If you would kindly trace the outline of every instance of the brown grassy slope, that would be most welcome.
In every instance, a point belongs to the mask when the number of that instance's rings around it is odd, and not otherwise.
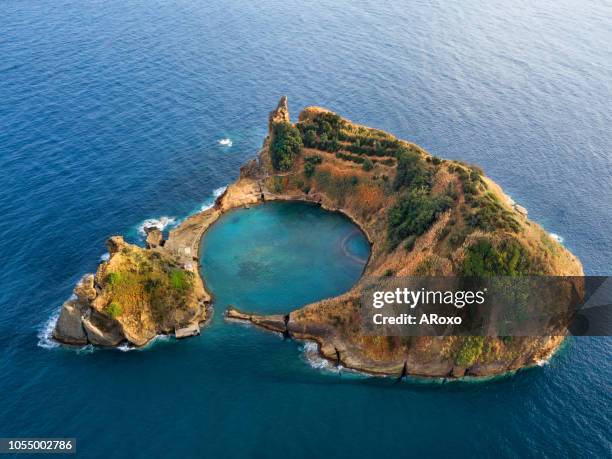
[[[515,274],[583,275],[581,263],[537,224],[530,221],[513,207],[511,201],[496,184],[482,174],[479,169],[459,162],[436,158],[416,145],[396,139],[388,133],[358,125],[342,118],[338,131],[338,144],[331,148],[305,148],[290,173],[279,175],[272,172],[267,149],[262,152],[261,161],[271,175],[265,180],[265,188],[271,194],[299,196],[305,199],[317,198],[325,208],[341,210],[358,222],[373,242],[371,258],[365,272],[365,276],[400,275],[460,275],[466,268],[466,259],[479,241],[484,241],[500,252],[513,249],[521,256]],[[322,353],[331,359],[339,357],[345,365],[366,371],[387,373],[400,372],[405,366],[409,373],[431,376],[463,376],[466,372],[477,375],[494,374],[528,365],[546,356],[560,344],[561,338],[516,338],[503,340],[494,338],[413,338],[369,337],[360,335],[358,308],[361,282],[350,291],[336,298],[311,304],[291,314],[290,326],[296,336],[315,339],[322,345]],[[405,239],[395,246],[389,238],[389,216],[392,209],[410,190],[406,187],[397,189],[394,184],[398,169],[396,152],[399,147],[419,157],[419,164],[429,179],[429,196],[449,196],[452,202],[448,209],[438,214],[426,231],[409,241]],[[303,128],[328,110],[311,106],[300,114],[298,126]],[[322,158],[311,176],[304,173],[304,163],[313,155]],[[350,151],[351,144],[359,146],[372,141],[374,146],[364,155]],[[359,164],[352,161],[364,156],[372,159],[374,168],[367,171]],[[317,134],[316,143],[322,140]]]

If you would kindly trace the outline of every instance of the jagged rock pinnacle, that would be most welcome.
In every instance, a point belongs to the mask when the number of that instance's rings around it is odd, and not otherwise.
[[[273,125],[279,123],[289,123],[290,119],[287,98],[286,96],[282,96],[280,99],[276,109],[270,112],[269,117],[269,134],[271,134]]]

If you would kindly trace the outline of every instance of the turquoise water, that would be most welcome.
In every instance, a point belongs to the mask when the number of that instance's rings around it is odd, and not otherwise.
[[[274,202],[248,209],[236,210],[225,215],[207,232],[201,246],[202,275],[209,290],[213,293],[215,306],[219,311],[216,322],[220,322],[221,313],[229,304],[251,312],[270,313],[287,313],[301,306],[317,300],[332,297],[349,290],[360,276],[369,256],[369,243],[361,231],[346,218],[336,213],[331,213],[309,204]]]
[[[4,0],[0,2],[0,206],[0,436],[76,436],[82,457],[149,457],[167,452],[167,457],[259,457],[473,455],[504,457],[611,456],[611,339],[584,338],[571,340],[549,365],[497,381],[474,384],[436,384],[402,383],[323,371],[305,361],[299,344],[242,325],[225,326],[219,313],[203,336],[182,342],[162,341],[145,350],[133,352],[50,349],[44,330],[83,273],[94,271],[110,234],[122,234],[132,241],[143,242],[139,228],[146,219],[162,220],[170,225],[211,202],[214,191],[236,179],[240,165],[256,153],[266,132],[267,115],[282,94],[287,94],[294,119],[299,109],[310,104],[327,106],[358,122],[378,127],[420,144],[437,155],[477,163],[549,231],[559,234],[591,275],[609,275],[612,258],[612,56],[610,52],[612,5],[604,0],[412,2],[260,0],[184,0],[150,1]],[[284,311],[288,304],[281,288],[275,301],[253,306]],[[217,143],[232,138],[232,148]]]

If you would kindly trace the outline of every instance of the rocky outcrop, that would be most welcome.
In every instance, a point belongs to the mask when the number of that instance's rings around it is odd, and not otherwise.
[[[287,96],[282,96],[278,104],[276,109],[270,112],[269,116],[268,129],[268,134],[271,135],[273,125],[279,123],[290,123],[290,119],[288,105]]]
[[[320,107],[310,107],[299,114],[300,123],[314,123],[320,115],[351,130],[333,139],[365,139],[355,151],[387,145],[400,145],[421,159],[422,167],[430,172],[432,193],[453,190],[453,208],[441,215],[431,228],[412,241],[413,249],[408,251],[403,243],[393,250],[387,248],[387,216],[398,195],[393,188],[399,156],[384,157],[379,150],[373,157],[373,170],[366,171],[359,162],[343,159],[352,155],[306,148],[290,172],[277,173],[272,167],[268,152],[269,136],[258,156],[241,168],[239,180],[228,187],[211,208],[186,218],[164,241],[160,230],[147,231],[147,250],[128,244],[118,235],[107,240],[110,259],[100,265],[96,274],[85,276],[75,287],[74,296],[63,305],[53,336],[63,343],[113,346],[125,341],[141,346],[158,334],[194,335],[199,329],[199,324],[209,317],[210,297],[199,274],[198,263],[199,244],[204,233],[224,213],[235,208],[254,205],[269,200],[299,200],[317,203],[326,209],[342,212],[360,226],[372,244],[370,257],[364,275],[455,275],[468,247],[478,238],[488,237],[493,244],[505,237],[507,232],[466,231],[464,217],[478,207],[487,205],[482,195],[493,202],[521,229],[515,237],[539,264],[537,268],[551,275],[582,275],[582,268],[578,259],[550,238],[538,225],[527,220],[527,214],[514,206],[497,185],[475,169],[458,162],[436,158],[413,144],[395,139],[387,133],[351,123]],[[372,337],[359,334],[359,304],[363,286],[360,281],[346,294],[307,305],[288,314],[258,315],[230,307],[225,314],[228,319],[249,322],[256,326],[297,339],[317,341],[320,355],[337,365],[374,374],[437,377],[489,376],[515,370],[547,358],[562,343],[563,337],[521,338],[510,341],[488,338],[484,350],[468,362],[456,358],[466,340],[455,337],[414,337],[403,341],[390,337]],[[269,117],[269,134],[275,123],[290,123],[287,100],[284,96]],[[318,174],[305,175],[304,159],[313,155]],[[467,206],[464,186],[471,185],[483,191],[472,191],[471,207]],[[164,288],[151,298],[146,291],[161,284]],[[457,246],[449,241],[456,235],[462,236]],[[152,302],[160,296],[165,299],[152,307]]]
[[[496,184],[475,167],[435,157],[414,144],[396,139],[388,133],[352,123],[321,107],[309,107],[298,116],[303,137],[310,131],[310,144],[327,146],[315,133],[326,131],[327,139],[336,138],[338,143],[328,151],[307,147],[290,172],[278,173],[272,168],[267,147],[271,143],[268,137],[259,156],[258,164],[267,174],[244,173],[219,201],[218,206],[223,211],[257,202],[282,199],[316,202],[326,209],[343,212],[362,229],[372,244],[370,258],[365,270],[365,276],[453,276],[459,273],[468,248],[483,238],[495,247],[504,241],[518,244],[523,256],[529,259],[523,274],[528,275],[530,271],[560,276],[578,276],[583,274],[579,260],[560,245],[553,242],[539,226],[527,219],[527,212],[513,203]],[[461,337],[414,337],[410,338],[366,336],[360,333],[359,302],[364,284],[362,279],[347,294],[307,305],[286,315],[265,315],[253,314],[231,307],[226,312],[227,319],[243,321],[296,339],[317,341],[320,355],[338,365],[372,374],[453,378],[491,376],[533,365],[551,355],[564,339],[559,336],[514,338],[509,340],[486,336],[474,343]],[[384,153],[385,148],[402,149],[417,158],[434,195],[448,194],[452,202],[451,208],[437,218],[429,229],[414,239],[409,250],[403,242],[390,251],[387,242],[387,217],[399,194],[394,184],[399,156]],[[269,116],[269,133],[276,122],[290,122],[286,97]],[[475,227],[473,215],[483,208],[498,213],[487,226]],[[370,148],[373,165],[367,172],[354,153],[367,154]],[[315,159],[317,173],[306,176],[304,164],[307,156]],[[330,136],[334,124],[345,131]]]
[[[162,232],[159,228],[155,227],[145,227],[146,238],[145,242],[148,249],[155,248],[163,246],[164,241]]]
[[[83,323],[83,316],[85,312],[83,307],[73,300],[68,300],[63,305],[57,322],[53,332],[53,338],[63,343],[73,345],[84,345],[88,343],[88,340]]]
[[[53,333],[54,339],[65,344],[76,345],[93,344],[91,345],[111,347],[127,341],[136,346],[143,346],[159,334],[173,334],[177,330],[199,330],[199,324],[207,318],[210,300],[197,273],[197,265],[191,257],[179,258],[165,250],[160,230],[156,228],[147,232],[147,250],[127,243],[119,236],[111,237],[107,242],[110,258],[100,264],[95,275],[87,274],[75,285],[73,297],[63,305]]]
[[[127,244],[122,236],[112,236],[107,240],[106,245],[108,249],[110,257],[114,256],[117,253],[127,246]]]
[[[88,342],[94,345],[110,347],[116,346],[127,339],[119,322],[108,316],[100,313],[94,309],[90,309],[87,314],[83,317],[83,324],[87,337]]]

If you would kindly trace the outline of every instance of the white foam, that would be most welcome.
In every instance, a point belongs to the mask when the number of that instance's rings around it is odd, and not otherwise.
[[[555,233],[550,233],[550,237],[554,240],[561,244],[563,244],[564,240],[565,239],[561,236]]]
[[[109,261],[110,257],[110,254],[107,252],[100,256],[100,260],[101,262],[105,262]]]
[[[228,138],[226,138],[218,140],[218,144],[225,147],[231,147],[233,144],[232,140]]]
[[[201,207],[199,211],[204,211],[209,209],[213,207],[215,202],[217,198],[223,194],[226,190],[228,186],[221,186],[223,187],[216,188],[212,193],[212,197],[207,200]]]
[[[175,217],[163,216],[159,218],[153,218],[144,220],[138,228],[138,233],[145,238],[146,234],[145,228],[146,229],[155,227],[162,231],[168,227],[176,226],[177,222]]]
[[[38,334],[38,346],[45,349],[50,349],[54,348],[59,347],[59,343],[52,339],[52,334],[54,329],[59,318],[61,309],[55,312],[42,326]]]
[[[327,371],[335,373],[339,373],[343,368],[341,365],[337,366],[333,365],[330,361],[320,356],[319,351],[319,347],[317,343],[313,341],[305,341],[302,349],[306,360],[310,366],[316,369]]]
[[[155,344],[161,342],[167,342],[172,338],[168,335],[156,335],[153,339],[148,342],[145,346],[141,347],[136,347],[127,342],[120,345],[115,348],[122,352],[126,352],[149,349],[151,347]]]

